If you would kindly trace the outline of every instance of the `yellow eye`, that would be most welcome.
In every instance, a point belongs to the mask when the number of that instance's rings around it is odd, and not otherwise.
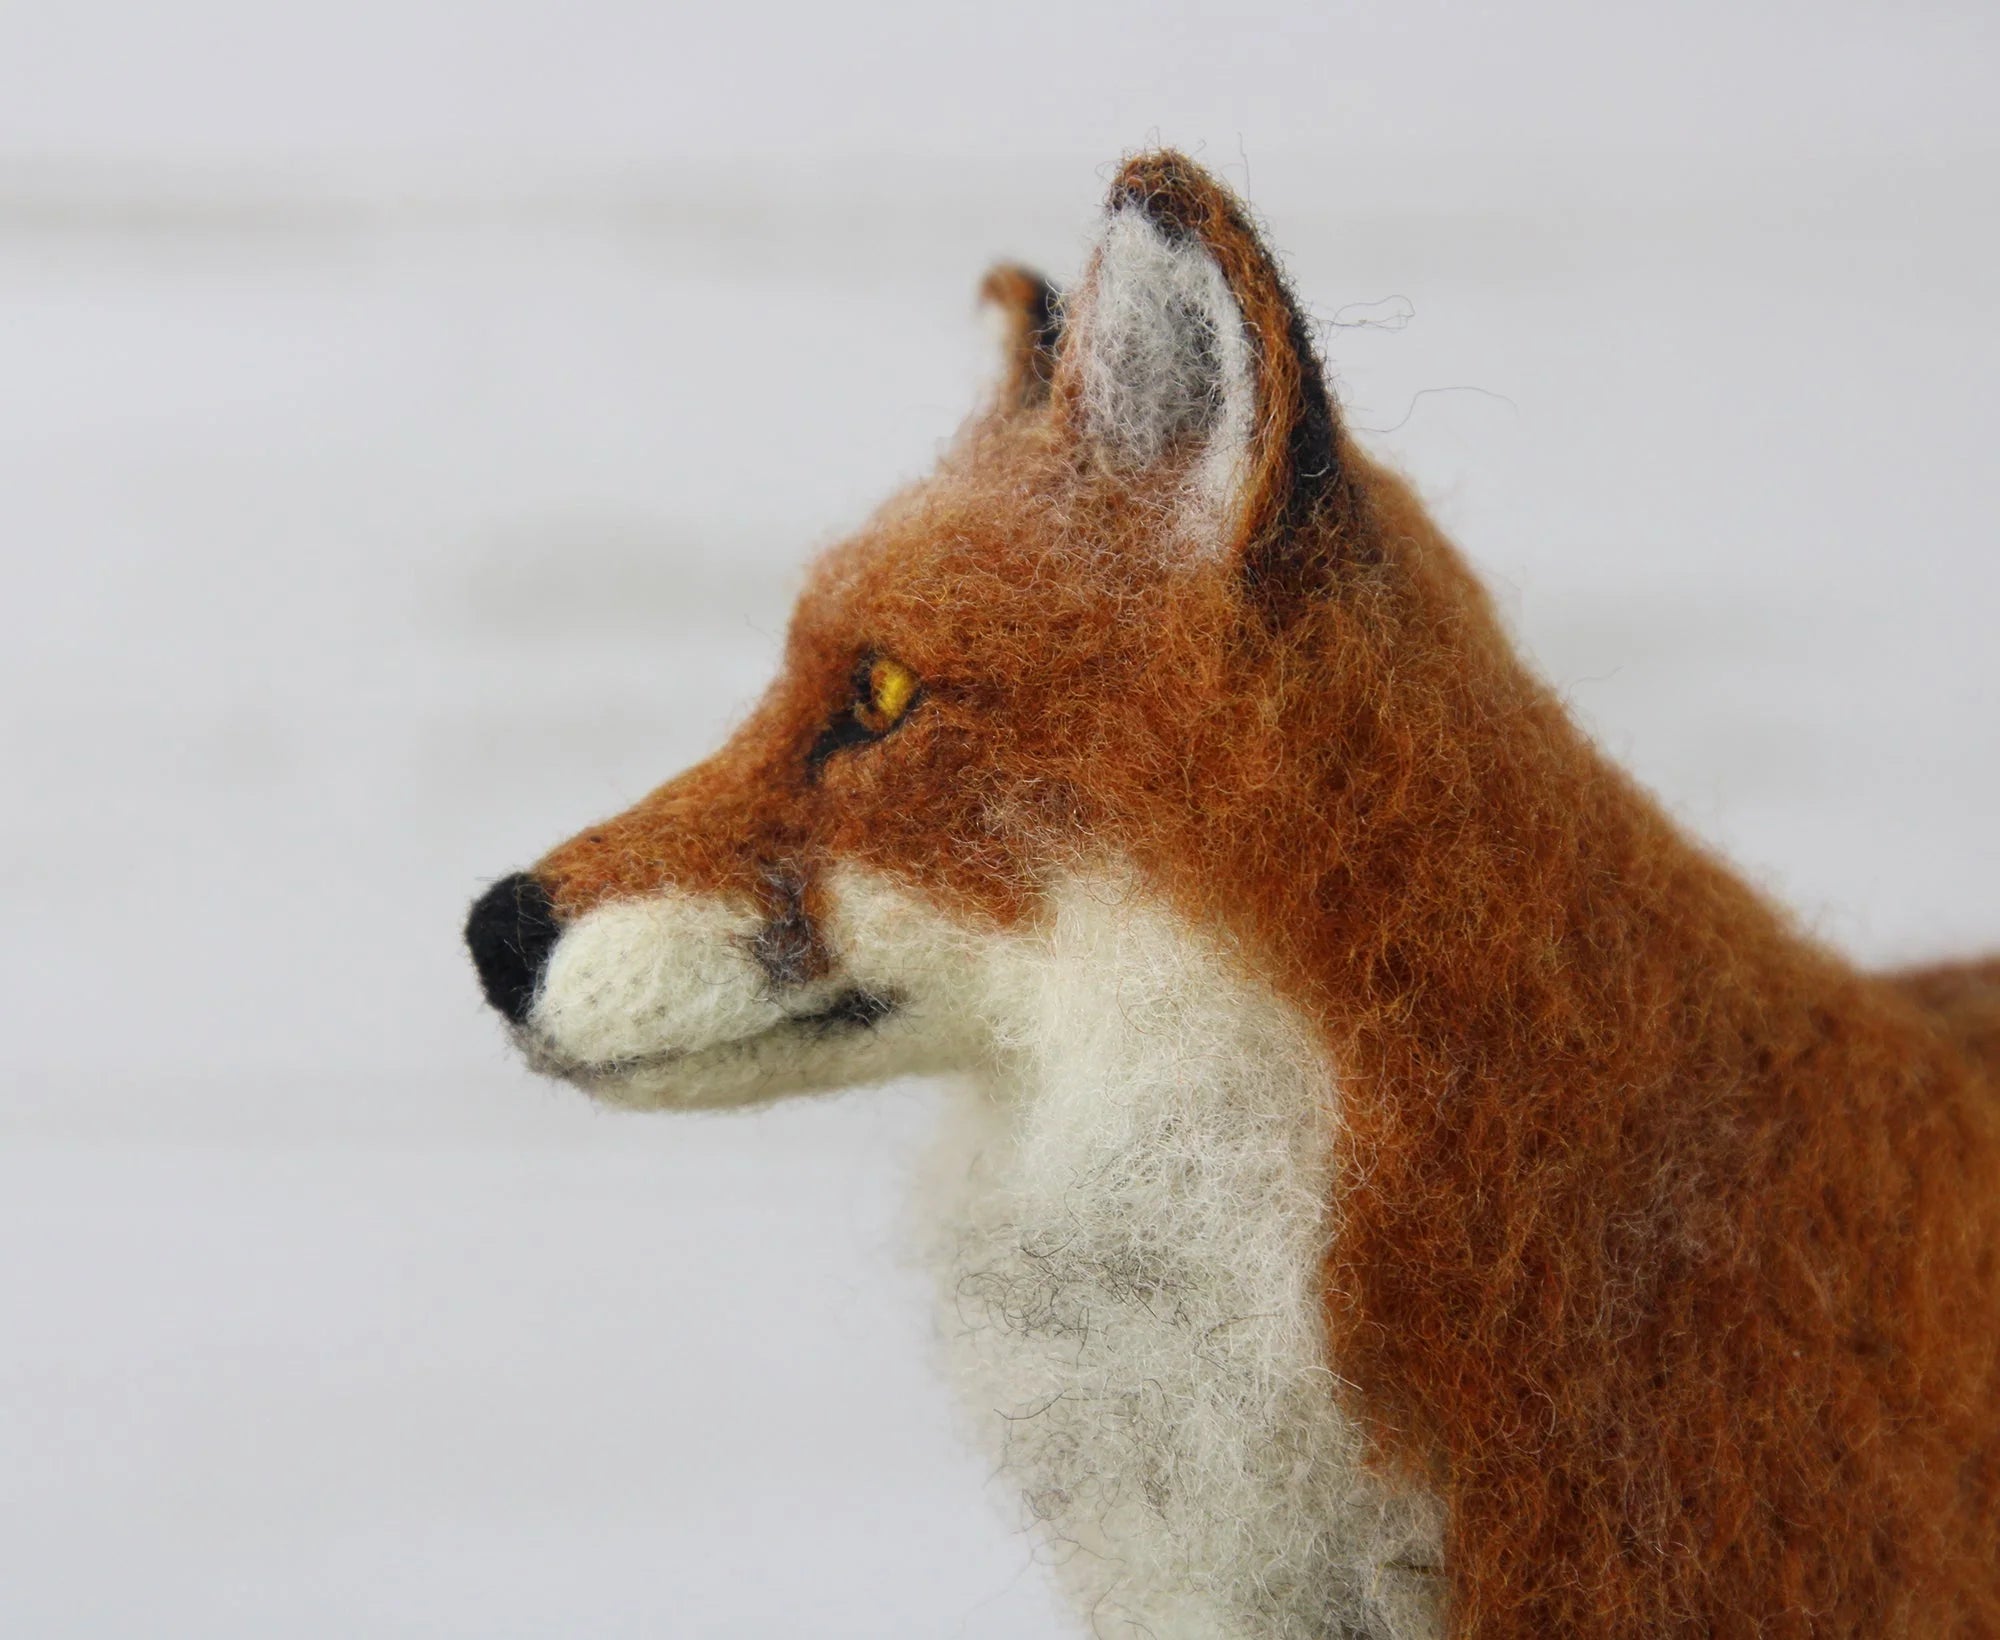
[[[853,708],[856,720],[872,734],[884,734],[898,722],[908,710],[918,693],[919,679],[910,668],[890,658],[878,657],[869,663],[862,679],[861,697]]]

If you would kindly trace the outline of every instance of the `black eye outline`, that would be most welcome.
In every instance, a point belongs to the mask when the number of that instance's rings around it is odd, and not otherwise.
[[[869,726],[861,714],[872,705],[874,669],[885,660],[899,666],[903,664],[872,650],[860,658],[851,677],[851,699],[847,706],[830,722],[808,750],[805,762],[809,781],[816,781],[827,761],[841,751],[885,739],[904,723],[924,698],[924,687],[919,680],[896,719],[880,729]]]

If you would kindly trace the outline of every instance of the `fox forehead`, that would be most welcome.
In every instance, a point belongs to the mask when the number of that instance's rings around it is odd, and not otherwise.
[[[1039,644],[1058,658],[1065,649],[1119,635],[1135,602],[1148,603],[1161,590],[1139,555],[1125,551],[1130,536],[1144,531],[1150,509],[1136,485],[1107,483],[1049,447],[1043,426],[1004,424],[973,427],[934,475],[892,499],[860,532],[822,556],[812,568],[795,612],[787,666],[807,666],[815,656],[859,643],[896,646],[899,657],[933,679],[978,669],[1001,670]]]

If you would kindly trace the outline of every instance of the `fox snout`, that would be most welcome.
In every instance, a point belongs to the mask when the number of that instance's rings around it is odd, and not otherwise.
[[[470,908],[464,934],[487,1000],[515,1026],[525,1022],[545,969],[561,932],[550,899],[540,883],[528,873],[514,873],[494,883]]]
[[[494,883],[470,908],[463,933],[487,1001],[515,1026],[527,1025],[564,928],[544,883],[531,873],[515,872]],[[827,959],[817,928],[805,910],[802,890],[795,879],[771,873],[776,902],[752,935],[741,942],[758,969],[773,988],[804,990],[827,974]]]
[[[464,936],[486,998],[509,1022],[529,1065],[612,1103],[641,1106],[737,1103],[872,1080],[960,1060],[955,1033],[941,1030],[933,984],[954,967],[931,919],[893,895],[850,883],[838,951],[797,894],[775,893],[772,903],[670,885],[571,911],[545,873],[505,876],[472,903]]]

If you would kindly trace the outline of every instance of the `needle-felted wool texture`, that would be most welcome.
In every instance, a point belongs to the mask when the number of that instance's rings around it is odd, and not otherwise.
[[[917,1071],[957,1077],[961,1103],[924,1202],[950,1360],[1029,1519],[1096,1632],[1188,1636],[1988,1636],[2000,1626],[2000,962],[1874,976],[1804,935],[1603,757],[1510,647],[1483,591],[1407,485],[1340,427],[1298,306],[1238,200],[1181,155],[1155,152],[1121,169],[1095,255],[1066,299],[1019,269],[988,278],[1006,342],[1001,384],[938,468],[816,565],[770,693],[718,755],[548,855],[532,873],[561,929],[516,1031],[535,1062],[615,1101],[669,1108],[744,1102]]]

